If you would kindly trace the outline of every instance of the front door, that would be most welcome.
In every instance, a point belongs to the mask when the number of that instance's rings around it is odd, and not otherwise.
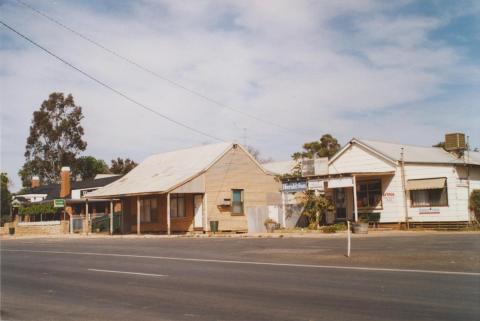
[[[197,195],[194,195],[194,228],[197,229],[203,229],[203,195],[199,194],[195,194]]]
[[[345,189],[343,188],[336,188],[338,189],[334,189],[334,203],[336,210],[336,220],[345,220],[347,212],[346,207],[346,196]]]

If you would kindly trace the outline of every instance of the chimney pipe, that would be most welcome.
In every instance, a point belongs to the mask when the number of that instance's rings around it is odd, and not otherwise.
[[[63,167],[61,168],[60,179],[61,179],[60,184],[60,198],[64,198],[70,195],[70,167]]]
[[[36,188],[40,186],[40,180],[39,176],[33,176],[31,179],[31,188]]]

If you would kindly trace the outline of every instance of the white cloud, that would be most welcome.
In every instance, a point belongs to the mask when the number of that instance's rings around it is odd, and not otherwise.
[[[465,60],[458,48],[430,39],[429,33],[445,23],[450,18],[391,14],[405,3],[393,5],[375,1],[188,1],[135,2],[119,11],[105,12],[75,3],[45,2],[32,4],[82,33],[161,74],[228,105],[295,129],[300,135],[267,125],[221,108],[149,75],[97,48],[11,1],[2,5],[1,19],[79,67],[143,103],[169,116],[222,138],[242,140],[243,128],[247,128],[248,142],[277,159],[285,159],[305,141],[314,139],[329,131],[344,141],[352,136],[393,139],[400,137],[407,143],[429,144],[437,141],[450,120],[437,115],[428,124],[418,120],[428,119],[434,104],[430,100],[445,93],[445,84],[470,82],[463,76],[478,80],[478,67]],[[171,124],[135,106],[94,83],[18,38],[3,28],[0,39],[11,39],[0,52],[2,92],[2,167],[14,178],[23,161],[23,150],[31,114],[52,91],[71,92],[79,105],[84,107],[88,153],[108,160],[117,156],[129,157],[139,160],[152,153],[212,141]],[[464,121],[457,130],[476,130],[467,107],[460,116]],[[444,104],[455,104],[458,97],[446,97]],[[417,106],[414,113],[407,112],[413,103]],[[345,24],[332,22],[344,16]],[[468,103],[468,97],[462,97],[462,103]]]

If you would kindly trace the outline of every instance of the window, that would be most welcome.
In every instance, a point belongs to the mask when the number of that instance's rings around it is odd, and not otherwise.
[[[140,216],[141,222],[155,222],[158,216],[157,207],[158,209],[157,202],[157,198],[152,198],[140,199]]]
[[[421,207],[444,206],[448,206],[447,189],[445,185],[443,189],[435,189],[413,190],[410,191],[411,201],[411,207]]]
[[[232,212],[231,210],[232,215],[243,215],[244,213],[244,190],[240,189],[233,189],[232,192],[232,202],[231,207],[232,205]]]
[[[170,216],[173,218],[181,218],[186,216],[185,199],[185,195],[177,194],[172,194],[170,197]]]
[[[357,183],[357,204],[358,208],[377,208],[382,207],[382,196],[381,179],[376,179],[378,180],[361,181]]]

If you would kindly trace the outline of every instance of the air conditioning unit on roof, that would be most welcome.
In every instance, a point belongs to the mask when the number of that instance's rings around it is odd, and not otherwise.
[[[466,149],[466,145],[465,134],[461,133],[451,133],[445,135],[445,150],[450,151],[459,151],[464,150]]]

